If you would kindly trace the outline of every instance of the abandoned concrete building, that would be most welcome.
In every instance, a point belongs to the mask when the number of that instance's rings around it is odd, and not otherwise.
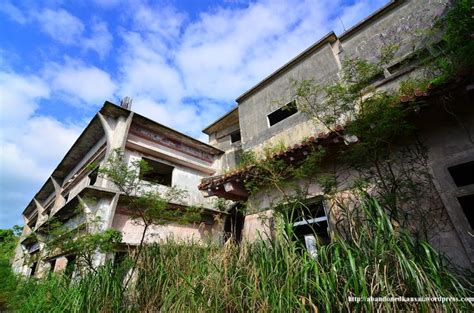
[[[239,239],[252,241],[272,233],[272,205],[280,195],[272,190],[263,190],[254,194],[247,191],[244,182],[246,169],[234,170],[243,151],[262,151],[266,146],[282,142],[289,148],[279,155],[289,159],[303,155],[310,145],[337,145],[337,139],[299,110],[291,81],[310,79],[319,83],[338,81],[343,59],[353,57],[374,60],[382,46],[395,42],[399,47],[392,61],[373,84],[378,89],[395,89],[404,78],[417,75],[419,68],[414,52],[427,49],[422,35],[415,30],[431,28],[435,19],[445,12],[448,1],[420,0],[392,1],[340,36],[332,32],[325,36],[237,98],[237,106],[202,131],[209,136],[209,144],[203,143],[122,107],[106,102],[23,212],[25,224],[13,265],[16,272],[26,275],[40,275],[46,271],[61,271],[73,259],[72,255],[42,255],[48,234],[42,234],[42,227],[52,217],[59,217],[67,227],[76,228],[84,222],[84,215],[70,213],[89,196],[97,200],[92,204],[86,204],[86,209],[101,217],[101,230],[112,228],[122,232],[124,245],[134,246],[138,243],[143,225],[132,221],[123,205],[120,195],[111,183],[97,175],[97,168],[91,170],[88,164],[94,163],[102,165],[115,148],[122,149],[128,162],[139,159],[147,159],[156,175],[163,178],[156,187],[162,189],[177,186],[187,190],[186,204],[203,207],[201,222],[187,225],[157,225],[150,230],[149,241],[161,240],[171,236],[179,239],[223,242],[224,233],[231,232]],[[428,153],[427,161],[434,183],[433,191],[445,217],[442,228],[433,227],[430,242],[456,264],[469,268],[474,264],[474,144],[471,135],[474,130],[473,87],[469,84],[449,87],[454,91],[457,114],[465,121],[462,126],[447,112],[434,105],[424,107],[414,119]],[[327,204],[315,200],[316,214],[310,218],[295,222],[295,228],[310,224],[316,225],[322,240],[329,240],[328,230],[331,226]],[[434,91],[413,96],[435,104],[440,95]],[[229,211],[217,211],[215,204],[216,197],[230,200]],[[322,192],[321,187],[314,183],[309,189],[308,198],[318,199]],[[247,209],[243,215],[235,210],[236,204],[246,202]],[[40,255],[33,264],[25,262],[25,255]],[[106,255],[98,257],[97,262],[104,262]],[[426,219],[439,219],[441,216],[426,216]],[[215,215],[222,216],[223,222],[216,221]],[[312,238],[305,238],[308,246]],[[38,236],[29,236],[34,231]]]

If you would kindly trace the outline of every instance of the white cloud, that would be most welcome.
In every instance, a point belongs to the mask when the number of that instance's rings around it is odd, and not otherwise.
[[[97,53],[100,58],[104,58],[112,48],[113,42],[113,34],[109,31],[107,23],[95,17],[91,18],[91,21],[85,25],[83,21],[66,10],[62,8],[55,8],[57,7],[38,9],[34,4],[30,5],[23,4],[24,8],[20,8],[9,1],[6,0],[0,3],[0,11],[6,15],[12,20],[20,24],[38,24],[40,30],[54,40],[60,43],[68,46],[79,47],[83,51],[93,51]]]
[[[169,101],[176,102],[185,96],[184,89],[179,73],[176,69],[169,65],[164,57],[160,52],[160,48],[152,47],[143,37],[136,33],[128,33],[124,38],[128,46],[126,51],[121,57],[121,70],[122,74],[121,83],[121,90],[124,95],[129,95],[134,97],[137,95],[145,95],[153,97],[155,99],[165,99]]]
[[[108,73],[94,66],[85,65],[78,61],[66,60],[65,64],[51,63],[46,66],[45,75],[50,83],[52,90],[80,100],[84,103],[90,105],[97,106],[103,103],[107,99],[112,99],[116,90],[116,86],[112,79]]]
[[[54,118],[37,114],[40,101],[47,99],[51,94],[47,82],[37,76],[31,76],[8,72],[0,72],[0,102],[2,106],[1,118],[6,120],[0,124],[0,178],[0,202],[2,206],[0,212],[1,227],[10,226],[10,223],[21,223],[21,212],[34,194],[47,178],[80,133],[80,127],[73,124],[64,124]]]
[[[40,99],[49,97],[50,91],[47,84],[37,76],[21,76],[11,72],[0,72],[0,124],[3,125],[3,134],[0,135],[9,136],[14,134],[9,133],[5,133],[7,127],[13,125],[17,126],[17,123],[23,123],[31,116],[38,107],[37,101]]]
[[[120,32],[125,45],[119,56],[120,80],[119,93],[135,97],[134,108],[146,115],[155,117],[158,121],[198,137],[200,133],[195,125],[204,126],[201,111],[211,102],[221,106],[210,106],[206,117],[215,118],[225,110],[231,107],[235,98],[327,33],[341,25],[334,12],[339,13],[347,27],[360,20],[385,1],[362,1],[346,7],[341,0],[325,0],[320,1],[262,1],[251,3],[247,7],[238,9],[226,9],[218,7],[203,13],[195,20],[190,21],[185,15],[168,7],[148,6],[142,3],[135,6],[131,18],[131,30]],[[185,98],[197,99],[194,104],[183,104]]]
[[[228,108],[220,103],[210,100],[200,100],[199,104],[195,103],[182,103],[184,102],[175,103],[163,101],[156,101],[150,97],[142,96],[137,96],[133,101],[133,110],[138,113],[147,117],[159,123],[172,127],[177,130],[191,135],[201,140],[205,138],[201,132],[202,128],[212,122],[216,116],[223,115]]]
[[[21,24],[25,24],[26,23],[28,19],[26,15],[19,9],[11,3],[7,1],[3,1],[1,2],[0,3],[0,12],[2,12],[8,16],[8,17],[16,22]]]
[[[142,4],[134,5],[134,9],[132,17],[134,26],[135,29],[140,31],[151,32],[165,40],[174,40],[179,37],[182,25],[186,18],[186,14],[179,12],[172,7],[156,4],[153,6],[149,6]]]
[[[74,44],[81,37],[85,27],[81,20],[71,14],[63,9],[54,10],[50,9],[46,9],[34,14],[36,20],[38,21],[42,30],[56,40],[65,44]]]
[[[80,44],[83,50],[92,50],[96,52],[102,59],[106,56],[112,48],[113,42],[113,35],[109,32],[107,24],[104,22],[98,21],[94,21],[91,25],[91,32],[90,37],[85,37],[80,40]]]

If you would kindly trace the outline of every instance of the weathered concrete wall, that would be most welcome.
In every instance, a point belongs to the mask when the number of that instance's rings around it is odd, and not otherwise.
[[[272,79],[269,83],[258,89],[239,103],[239,116],[242,133],[242,146],[244,151],[250,149],[260,151],[265,145],[269,146],[281,143],[288,146],[299,142],[305,138],[326,129],[309,121],[303,112],[295,114],[272,126],[268,124],[267,115],[292,100],[295,92],[291,82],[312,79],[317,84],[326,84],[337,80],[342,60],[347,57],[360,57],[375,62],[380,56],[380,48],[394,44],[398,45],[398,49],[393,60],[387,67],[396,64],[418,48],[427,43],[422,39],[425,35],[424,31],[431,29],[435,19],[445,11],[447,0],[415,0],[410,1],[400,1],[398,5],[392,5],[391,9],[385,11],[353,31],[349,31],[333,44],[326,43],[311,54]],[[386,75],[391,76],[388,71]]]
[[[399,5],[383,14],[379,17],[352,32],[341,35],[340,40],[342,48],[341,59],[348,57],[359,57],[371,61],[376,61],[380,54],[380,49],[389,45],[398,45],[398,50],[395,55],[395,62],[408,54],[421,47],[425,44],[426,32],[432,28],[437,17],[441,16],[445,10],[448,1],[444,0],[412,0],[410,1],[399,1]]]
[[[53,272],[61,272],[65,270],[68,262],[66,257],[60,257],[56,259],[55,268],[54,266]]]
[[[161,242],[170,239],[183,242],[205,242],[209,241],[220,242],[222,231],[222,226],[218,224],[211,225],[202,223],[197,225],[182,225],[169,223],[165,225],[152,225],[147,231],[145,240],[147,243],[156,242]],[[117,230],[121,231],[123,235],[122,241],[127,244],[135,245],[140,243],[141,237],[143,232],[144,226],[142,221],[132,219],[130,216],[124,213],[116,213],[113,222],[112,227]]]
[[[181,162],[187,164],[187,166],[209,173],[215,172],[212,166],[216,158],[212,155],[196,148],[180,142],[180,138],[174,139],[167,138],[165,135],[158,133],[154,133],[149,130],[133,125],[127,137],[127,146],[142,151],[148,150],[160,155],[164,158],[168,158],[177,162]]]
[[[242,138],[242,147],[244,151],[250,149],[257,150],[261,150],[264,145],[273,145],[282,142],[286,145],[292,145],[300,141],[304,138],[315,134],[319,130],[303,113],[299,112],[276,124],[270,127],[268,123],[267,115],[286,104],[294,99],[295,90],[292,84],[294,80],[298,81],[312,79],[317,83],[324,83],[335,79],[339,69],[339,65],[330,43],[324,45],[312,55],[272,81],[272,82],[256,92],[239,104],[239,116]]]
[[[472,91],[471,95],[467,94],[458,98],[455,103],[448,103],[446,109],[441,106],[425,108],[423,114],[423,118],[418,122],[424,144],[428,150],[429,165],[432,171],[435,185],[445,206],[451,222],[452,230],[439,232],[438,238],[434,238],[434,244],[443,251],[447,251],[455,263],[474,267],[474,242],[472,236],[473,232],[463,212],[457,197],[474,194],[474,184],[461,187],[457,187],[448,170],[449,167],[468,162],[474,160],[474,109],[472,105]],[[450,115],[444,110],[450,110]]]
[[[185,198],[181,199],[186,205],[197,205],[209,208],[214,208],[214,201],[208,198],[204,198],[202,194],[197,187],[200,183],[201,179],[207,176],[206,174],[189,167],[179,164],[171,162],[168,160],[148,154],[133,150],[126,150],[125,156],[130,165],[134,162],[139,160],[144,157],[173,166],[174,168],[172,175],[172,185],[182,190],[186,190],[187,194]],[[157,184],[153,184],[153,189],[165,194],[169,187]]]
[[[218,174],[222,173],[237,166],[240,156],[242,152],[242,146],[241,141],[236,142],[232,143],[230,138],[230,134],[240,130],[238,119],[235,123],[224,126],[223,128],[209,135],[209,143],[219,149],[225,152],[215,163],[214,166],[217,170]]]
[[[80,179],[76,182],[75,186],[71,188],[69,192],[68,197],[66,200],[66,203],[72,199],[78,194],[86,187],[89,186],[90,182],[90,178],[88,176],[84,176],[84,177]]]
[[[246,215],[245,217],[243,230],[242,231],[242,237],[244,241],[249,242],[254,242],[260,240],[267,240],[272,238],[273,234],[273,210],[267,210],[258,213]]]

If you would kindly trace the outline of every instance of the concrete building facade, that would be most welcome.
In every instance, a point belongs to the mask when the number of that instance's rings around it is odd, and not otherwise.
[[[154,242],[164,240],[172,236],[175,240],[192,241],[218,240],[222,226],[213,216],[225,213],[215,211],[213,200],[204,198],[196,187],[202,178],[215,173],[214,164],[224,152],[218,149],[175,131],[107,101],[86,128],[44,185],[28,205],[23,213],[25,224],[13,265],[14,271],[28,275],[40,276],[48,271],[59,271],[64,269],[67,263],[73,259],[73,255],[56,255],[45,252],[48,241],[48,222],[54,219],[61,222],[66,229],[73,231],[87,223],[87,219],[100,219],[95,231],[114,229],[122,233],[124,245],[133,246],[139,243],[144,226],[131,215],[123,195],[113,183],[98,173],[100,167],[106,166],[106,162],[116,149],[123,151],[124,159],[129,166],[136,160],[145,160],[152,165],[151,173],[166,178],[159,183],[153,184],[148,188],[156,188],[162,193],[173,187],[186,191],[185,198],[174,205],[185,206],[198,206],[202,208],[201,221],[189,225],[173,224],[152,226],[147,232],[146,242]],[[98,254],[96,260],[97,264],[103,263],[107,256]],[[91,164],[97,164],[95,168],[91,169]],[[78,206],[81,212],[77,213]],[[141,178],[146,181],[146,177]]]
[[[421,31],[432,28],[435,20],[447,10],[448,0],[409,0],[391,2],[340,36],[331,32],[236,99],[238,106],[203,130],[209,137],[209,144],[205,144],[130,111],[107,102],[87,127],[44,185],[23,212],[25,226],[13,266],[18,273],[37,275],[54,265],[54,271],[63,269],[69,256],[64,255],[40,257],[47,240],[41,236],[41,228],[52,216],[63,216],[64,223],[72,228],[78,227],[86,217],[69,213],[79,203],[84,203],[87,210],[102,218],[101,230],[112,228],[122,232],[124,245],[136,246],[143,226],[135,222],[128,216],[120,194],[110,182],[99,177],[87,165],[94,162],[102,166],[114,149],[123,149],[127,162],[142,159],[159,164],[171,173],[170,181],[155,188],[180,187],[188,191],[187,206],[197,205],[203,208],[202,222],[186,225],[163,225],[152,227],[148,241],[157,241],[171,236],[185,240],[208,240],[223,241],[225,232],[232,231],[236,237],[252,241],[272,234],[272,205],[282,197],[271,189],[252,194],[246,190],[242,180],[242,172],[234,171],[243,152],[250,151],[261,152],[265,147],[281,143],[288,147],[287,154],[302,152],[308,144],[333,144],[336,139],[325,133],[325,129],[299,110],[292,81],[311,80],[318,84],[330,84],[340,79],[342,64],[346,58],[357,57],[371,61],[377,60],[381,47],[396,44],[398,48],[391,62],[385,66],[384,73],[373,82],[374,87],[381,90],[397,89],[401,81],[409,77],[419,77],[422,72],[415,56],[420,52],[429,53],[429,43]],[[426,219],[442,219],[442,226],[431,229],[431,243],[455,263],[470,268],[474,263],[473,221],[474,201],[474,176],[461,174],[474,172],[474,110],[469,100],[472,96],[472,85],[453,86],[457,96],[454,100],[457,114],[463,118],[461,123],[435,105],[424,110],[412,120],[418,127],[428,155],[427,161],[434,183],[432,194],[438,203],[440,216],[427,216]],[[318,214],[314,220],[322,225],[321,233],[325,233],[331,223],[328,204],[314,201]],[[311,184],[307,197],[317,199],[323,194],[321,186]],[[225,211],[216,211],[215,198],[222,198],[229,201]],[[238,213],[236,208],[244,202],[247,206],[245,217]],[[26,262],[25,256],[34,254],[39,255],[34,264]],[[436,103],[440,96],[435,93],[426,97],[426,101]],[[97,199],[92,205],[83,200],[89,197]],[[98,256],[97,263],[103,262],[106,256]],[[221,217],[222,222],[218,222],[217,215]]]

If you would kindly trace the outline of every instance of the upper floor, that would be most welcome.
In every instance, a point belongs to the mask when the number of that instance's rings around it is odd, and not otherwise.
[[[68,207],[76,205],[90,194],[105,193],[112,196],[118,192],[117,187],[100,174],[100,168],[106,166],[109,158],[116,149],[123,151],[125,160],[130,167],[137,160],[146,160],[150,168],[146,173],[140,173],[140,179],[149,186],[163,192],[172,187],[176,187],[186,191],[186,205],[197,205],[211,209],[213,205],[212,201],[203,197],[196,187],[202,178],[215,174],[215,164],[223,152],[218,149],[155,122],[145,117],[110,103],[106,102],[88,125],[45,183],[32,199],[23,212],[23,217],[25,222],[24,233],[24,238],[34,230],[38,229],[53,217],[60,217],[70,211]]]
[[[209,143],[225,151],[226,160],[221,163],[222,171],[232,168],[239,159],[228,160],[235,149],[229,136],[239,128],[239,148],[243,151],[251,150],[260,151],[263,147],[279,144],[292,146],[310,137],[327,130],[310,119],[301,109],[296,97],[294,82],[312,80],[315,85],[326,86],[339,80],[344,60],[348,58],[359,58],[375,63],[381,56],[382,48],[391,46],[396,47],[394,55],[383,67],[383,74],[375,77],[373,84],[378,88],[395,88],[402,77],[414,76],[418,75],[416,55],[422,52],[431,53],[426,33],[446,10],[448,1],[442,0],[394,0],[339,36],[332,32],[325,36],[237,98],[238,107],[205,129],[204,132],[209,135]],[[228,116],[235,116],[230,124]]]

